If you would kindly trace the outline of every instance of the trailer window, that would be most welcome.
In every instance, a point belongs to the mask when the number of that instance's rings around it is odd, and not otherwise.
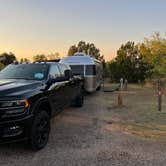
[[[70,65],[71,68],[74,75],[79,75],[83,76],[84,74],[84,65]]]
[[[86,75],[96,75],[96,66],[94,65],[86,65]]]

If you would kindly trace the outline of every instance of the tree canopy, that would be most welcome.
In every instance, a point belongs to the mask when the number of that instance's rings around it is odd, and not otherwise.
[[[60,58],[60,54],[57,52],[49,54],[48,55],[40,54],[39,54],[33,57],[33,61],[35,62],[39,61],[38,62],[42,61],[53,60],[59,60]]]
[[[160,33],[156,32],[151,37],[147,38],[144,39],[144,42],[136,44],[135,43],[130,41],[125,44],[122,44],[120,48],[118,49],[117,53],[117,57],[108,63],[107,64],[107,73],[110,72],[107,75],[111,76],[112,79],[118,81],[122,77],[127,79],[131,82],[137,82],[138,80],[142,81],[148,78],[152,79],[150,78],[166,77],[166,39],[162,37],[161,37]]]
[[[78,52],[82,52],[95,58],[99,60],[103,60],[104,59],[100,52],[101,51],[97,48],[96,47],[93,43],[87,43],[84,41],[80,41],[77,45],[73,45],[69,48],[68,52],[68,56],[72,56],[76,53]]]
[[[145,39],[144,43],[141,43],[140,46],[140,53],[144,56],[142,57],[146,58],[149,63],[153,65],[153,76],[156,77],[166,77],[166,39],[161,37],[160,33],[157,32],[153,34],[152,37],[148,38],[145,38]]]
[[[30,62],[30,60],[26,58],[21,58],[20,61],[22,63],[26,62]]]
[[[49,54],[47,56],[48,61],[49,60],[56,60],[60,59],[60,54],[57,52]]]
[[[11,52],[9,53],[4,53],[0,54],[0,61],[4,66],[5,64],[5,66],[10,64],[14,62],[15,60],[16,62],[16,56]]]
[[[117,52],[117,56],[109,65],[110,74],[113,79],[119,82],[120,78],[124,78],[131,82],[143,81],[145,78],[150,76],[151,74],[150,69],[151,71],[152,65],[142,56],[144,55],[140,54],[138,47],[134,42],[130,42],[130,41],[125,44],[121,46]]]
[[[46,55],[42,54],[39,54],[33,57],[33,61],[36,62],[46,61],[47,59]]]

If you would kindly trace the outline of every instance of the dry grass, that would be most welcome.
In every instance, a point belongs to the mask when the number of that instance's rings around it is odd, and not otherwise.
[[[106,107],[107,107],[109,117],[111,117],[112,125],[106,125],[105,129],[109,130],[120,131],[130,134],[138,136],[142,138],[152,139],[163,142],[163,141],[166,142],[166,102],[164,96],[163,99],[163,103],[162,112],[157,111],[157,95],[156,88],[146,88],[139,85],[130,85],[127,93],[124,93],[123,94],[123,105],[122,107],[118,107],[117,102],[117,98],[118,94],[116,93],[110,94],[106,94],[105,99],[110,102],[108,102]],[[129,93],[128,92],[135,92],[136,93]]]

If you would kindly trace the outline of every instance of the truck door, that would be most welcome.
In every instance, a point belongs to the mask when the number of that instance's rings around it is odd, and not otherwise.
[[[49,73],[49,76],[52,77],[52,78],[58,80],[54,83],[52,83],[49,89],[50,93],[50,100],[52,101],[54,109],[59,111],[64,107],[66,99],[65,94],[66,84],[64,80],[62,78],[61,80],[61,75],[58,65],[51,65]]]
[[[67,80],[65,76],[65,70],[67,70],[68,69],[65,64],[59,64],[60,71],[61,73],[61,77],[64,78],[65,82],[64,80],[65,87],[64,96],[65,94],[63,102],[64,100],[65,103],[63,104],[70,105],[71,104],[71,100],[73,92],[71,90],[70,80]]]

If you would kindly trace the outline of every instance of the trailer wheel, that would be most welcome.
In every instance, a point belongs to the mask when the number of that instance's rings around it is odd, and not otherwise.
[[[96,91],[100,91],[101,89],[101,85],[97,87]]]
[[[84,95],[82,91],[79,95],[80,96],[77,96],[74,102],[76,104],[73,104],[77,107],[82,107],[84,103]]]

